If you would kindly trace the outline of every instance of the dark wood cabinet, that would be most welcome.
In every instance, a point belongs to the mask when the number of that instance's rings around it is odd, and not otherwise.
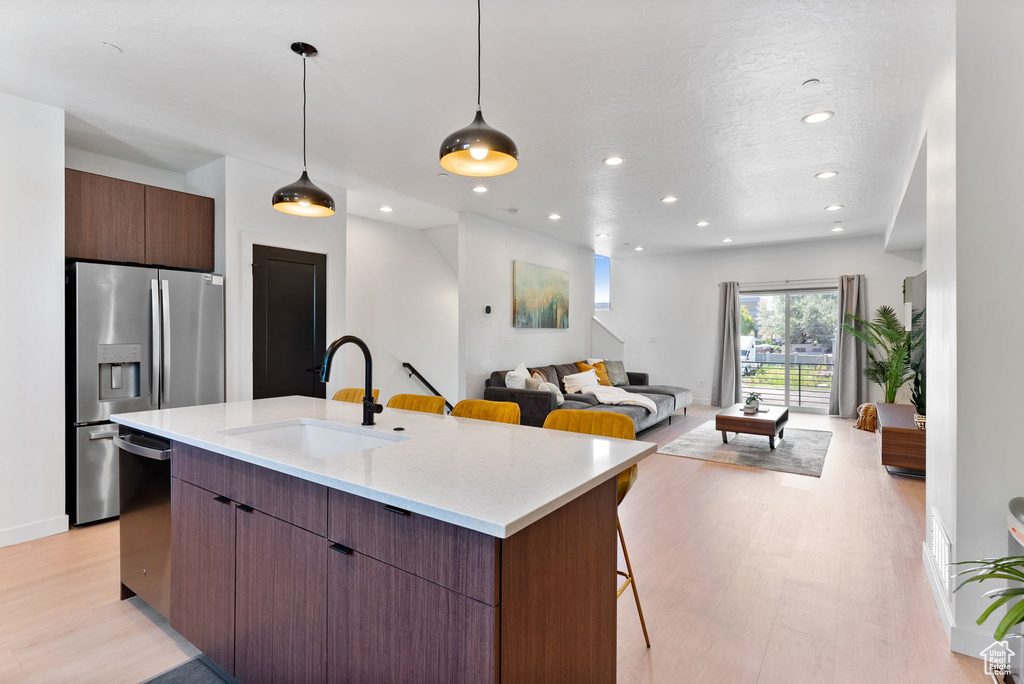
[[[66,169],[65,178],[65,242],[66,256],[75,258],[137,263],[145,263],[146,252],[145,233],[146,209],[146,186],[137,183]]]
[[[211,198],[145,185],[145,264],[212,271],[214,267],[214,202]]]
[[[171,626],[232,675],[235,663],[235,507],[229,499],[172,477],[171,492],[172,519]]]
[[[360,684],[366,682],[437,682],[474,684],[497,681],[498,607],[487,605],[359,553],[331,550],[328,564],[328,655],[327,680],[329,684]]]
[[[214,199],[69,169],[65,171],[65,249],[67,257],[74,258],[211,271],[214,267]]]
[[[247,684],[294,682],[323,682],[326,675],[326,632],[328,607],[324,595],[327,578],[327,543],[324,538],[255,510],[242,506],[237,508],[235,615],[235,678]]]

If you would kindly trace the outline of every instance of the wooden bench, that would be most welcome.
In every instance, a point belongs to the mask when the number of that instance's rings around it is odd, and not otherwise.
[[[878,419],[876,432],[881,458],[881,463],[885,466],[925,471],[926,465],[926,432],[917,428],[914,422],[915,408],[908,404],[892,404],[880,402],[876,404]]]

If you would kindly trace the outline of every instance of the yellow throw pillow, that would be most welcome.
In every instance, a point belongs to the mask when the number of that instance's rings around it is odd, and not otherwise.
[[[597,375],[599,384],[606,386],[613,386],[608,376],[605,363],[603,361],[593,365],[582,362],[576,362],[580,372],[585,372],[593,369]]]

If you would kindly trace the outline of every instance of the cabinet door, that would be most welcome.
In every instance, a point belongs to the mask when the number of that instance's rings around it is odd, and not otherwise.
[[[145,208],[146,186],[122,180],[66,169],[65,179],[66,227],[65,251],[67,257],[118,262],[146,263]]]
[[[307,531],[246,507],[239,507],[237,512],[236,639],[235,644],[236,678],[246,684],[319,683],[326,679],[325,667],[327,607],[325,597],[328,541]]]
[[[171,535],[171,626],[229,673],[234,673],[235,653],[235,508],[230,500],[172,477],[171,488],[172,526]]]
[[[497,681],[497,623],[499,607],[492,607],[356,552],[343,553],[331,550],[328,565],[328,684],[383,684],[412,682],[479,683]]]
[[[145,185],[145,255],[147,264],[210,271],[214,269],[214,199]]]

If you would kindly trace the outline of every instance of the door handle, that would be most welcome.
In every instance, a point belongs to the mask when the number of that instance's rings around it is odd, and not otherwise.
[[[383,508],[387,511],[402,516],[406,516],[411,515],[409,511],[396,507],[389,505],[384,505]]]
[[[151,405],[157,405],[159,400],[160,384],[161,338],[160,314],[159,283],[154,278],[151,282],[151,333],[152,337],[151,350]]]
[[[119,448],[130,453],[153,460],[164,461],[169,459],[171,455],[171,448],[161,449],[144,446],[133,442],[130,435],[121,436],[115,434],[112,438],[115,445]]]
[[[163,337],[162,350],[163,366],[161,374],[161,399],[164,404],[170,402],[169,391],[169,381],[171,361],[169,293],[169,284],[167,280],[162,280],[161,284],[162,304],[162,331]]]
[[[91,440],[112,439],[118,435],[118,429],[114,428],[116,429],[104,431],[90,431],[89,435],[89,439]]]
[[[230,503],[230,499],[229,498],[224,496],[218,495],[213,498],[213,500],[217,502],[222,504],[226,504]]]
[[[354,552],[352,549],[343,545],[337,543],[333,543],[330,545],[330,549],[336,551],[345,555],[350,555]]]
[[[239,510],[246,513],[250,513],[254,511],[253,507],[243,504],[237,504],[236,507]]]

